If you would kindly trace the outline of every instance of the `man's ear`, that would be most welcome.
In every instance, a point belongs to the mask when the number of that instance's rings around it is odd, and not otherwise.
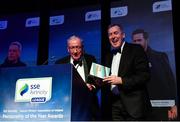
[[[68,47],[67,46],[67,51],[70,52]]]
[[[124,39],[126,35],[124,34],[126,33],[123,33],[123,37]]]

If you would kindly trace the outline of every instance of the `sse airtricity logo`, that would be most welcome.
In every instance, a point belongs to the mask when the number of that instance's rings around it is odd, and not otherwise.
[[[41,103],[45,103],[45,102],[50,100],[51,99],[52,89],[52,77],[43,77],[39,78],[30,78],[18,79],[16,82],[15,98],[15,102],[24,102]]]
[[[20,90],[20,95],[22,96],[28,91],[29,87],[26,83]]]

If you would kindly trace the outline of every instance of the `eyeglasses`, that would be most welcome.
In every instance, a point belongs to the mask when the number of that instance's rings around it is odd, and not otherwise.
[[[68,48],[71,50],[78,49],[76,50],[81,50],[82,48],[82,46],[69,46]]]

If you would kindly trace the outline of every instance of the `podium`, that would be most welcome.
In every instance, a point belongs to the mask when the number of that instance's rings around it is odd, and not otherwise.
[[[53,121],[86,121],[91,120],[91,101],[92,95],[89,91],[84,82],[80,76],[71,64],[65,64],[61,65],[41,66],[32,67],[4,68],[0,69],[0,79],[1,83],[0,88],[0,122],[7,121],[17,121],[15,122],[22,121]]]

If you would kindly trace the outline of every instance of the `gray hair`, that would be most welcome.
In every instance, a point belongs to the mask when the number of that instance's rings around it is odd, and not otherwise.
[[[12,45],[16,45],[20,51],[22,50],[22,46],[20,42],[16,41],[15,42],[11,42],[10,47]]]
[[[83,45],[83,40],[78,36],[74,35],[70,37],[67,39],[67,44],[72,40],[77,40],[77,39],[81,41],[82,47]]]

